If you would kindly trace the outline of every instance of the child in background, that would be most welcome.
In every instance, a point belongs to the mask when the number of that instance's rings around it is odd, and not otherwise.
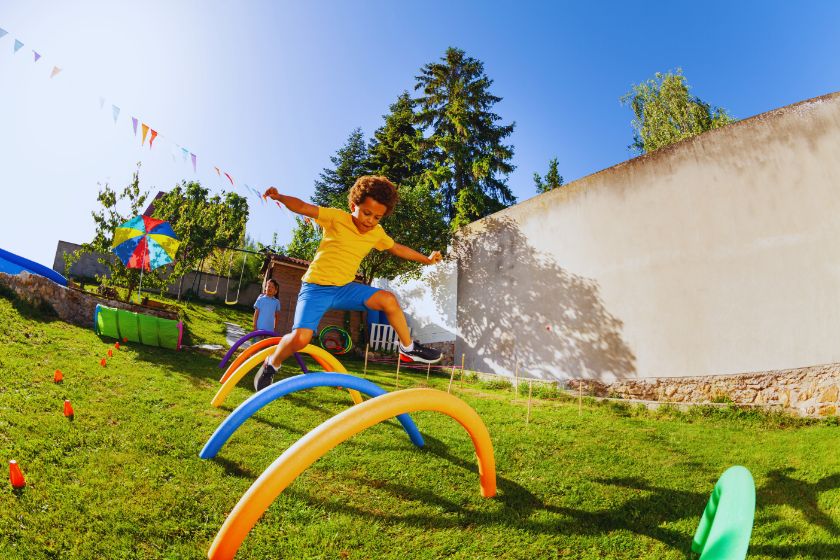
[[[253,330],[267,330],[277,333],[279,328],[280,318],[280,303],[277,298],[279,290],[279,286],[274,279],[265,280],[263,293],[261,293],[254,304]]]
[[[379,224],[380,220],[392,213],[398,201],[397,189],[387,178],[379,176],[363,176],[356,181],[348,195],[349,213],[339,209],[312,205],[297,198],[281,194],[272,186],[263,195],[281,203],[293,212],[314,219],[324,232],[315,256],[303,277],[301,289],[298,296],[292,332],[284,336],[273,354],[267,358],[254,380],[255,389],[259,391],[272,383],[274,374],[284,360],[307,345],[328,309],[384,311],[400,340],[399,351],[402,360],[412,362],[435,363],[441,359],[441,352],[411,340],[406,320],[394,293],[353,282],[362,259],[373,249],[387,251],[397,257],[429,265],[441,261],[441,252],[435,251],[427,256],[394,241]]]

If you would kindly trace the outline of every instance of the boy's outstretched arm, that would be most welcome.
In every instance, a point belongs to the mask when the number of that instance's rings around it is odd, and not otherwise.
[[[275,187],[269,187],[265,192],[263,196],[278,201],[293,212],[315,219],[317,219],[319,214],[319,207],[308,203],[295,197],[280,194]]]
[[[395,242],[393,247],[387,250],[388,252],[397,257],[426,264],[434,264],[438,262],[442,259],[441,253],[437,251],[432,252],[428,257],[406,246]]]

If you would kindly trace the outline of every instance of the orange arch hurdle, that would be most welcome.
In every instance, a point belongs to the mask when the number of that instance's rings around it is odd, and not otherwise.
[[[227,560],[233,558],[247,535],[268,507],[297,476],[317,460],[339,444],[369,427],[400,414],[424,410],[441,412],[452,417],[466,429],[472,440],[478,461],[481,493],[484,497],[493,497],[496,493],[496,478],[493,448],[487,428],[475,410],[457,397],[436,389],[418,388],[392,392],[366,401],[339,413],[305,435],[278,457],[260,476],[243,495],[226,519],[216,536],[208,552],[209,560]]]
[[[221,406],[229,394],[239,381],[243,377],[252,369],[261,364],[274,350],[273,345],[255,351],[242,363],[228,375],[226,379],[211,401],[212,406],[217,407]],[[331,354],[320,348],[312,345],[308,345],[298,352],[310,355],[314,359],[328,372],[348,373],[341,363]],[[347,389],[356,405],[361,403],[363,399],[358,391]],[[245,353],[252,349],[248,348]]]

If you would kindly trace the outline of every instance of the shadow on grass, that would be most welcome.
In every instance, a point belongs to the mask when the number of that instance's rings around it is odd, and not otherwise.
[[[351,504],[337,504],[295,491],[301,499],[320,503],[325,509],[396,524],[404,524],[420,528],[447,529],[469,526],[504,526],[526,532],[550,535],[604,535],[621,530],[648,537],[689,556],[693,529],[699,521],[714,484],[709,484],[709,492],[694,492],[662,487],[638,477],[594,479],[597,484],[627,489],[632,497],[618,506],[594,511],[547,504],[539,497],[511,479],[499,476],[497,480],[498,493],[494,500],[501,505],[501,509],[492,511],[475,511],[464,509],[463,504],[422,488],[360,477],[352,477],[356,481],[388,492],[400,499],[419,501],[456,516],[394,513],[390,514],[374,513]],[[808,483],[787,476],[791,469],[770,472],[766,483],[757,490],[759,508],[784,504],[800,510],[811,523],[837,535],[837,523],[817,507],[817,494],[839,487],[840,474],[827,476],[815,483]],[[798,555],[827,560],[840,557],[840,544],[803,543],[790,545],[757,545],[750,548],[751,552],[779,558],[787,558]],[[478,476],[477,465],[452,454],[441,441],[424,434],[427,444],[424,450]],[[666,527],[682,520],[691,521],[692,534],[684,533]],[[555,514],[555,520],[545,521],[533,519],[540,512]]]

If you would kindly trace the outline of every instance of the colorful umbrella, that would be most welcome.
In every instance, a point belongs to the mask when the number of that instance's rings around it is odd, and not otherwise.
[[[180,242],[168,222],[146,216],[137,216],[122,224],[115,230],[112,250],[121,260],[127,268],[139,268],[141,272],[141,284],[143,271],[150,271],[173,261]]]

